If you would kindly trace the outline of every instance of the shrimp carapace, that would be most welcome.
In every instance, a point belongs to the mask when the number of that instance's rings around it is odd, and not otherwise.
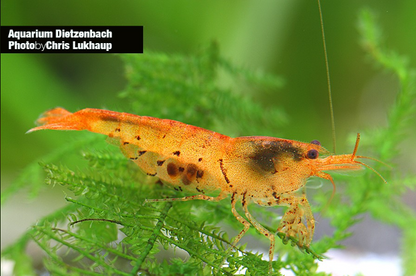
[[[237,244],[251,225],[270,240],[269,258],[270,262],[270,271],[274,252],[275,234],[266,229],[251,216],[247,206],[250,201],[265,206],[283,205],[288,206],[277,230],[287,238],[295,238],[298,242],[298,247],[309,248],[314,233],[315,223],[310,206],[307,200],[304,187],[308,178],[314,176],[329,180],[335,186],[333,179],[326,171],[347,170],[358,170],[367,165],[355,159],[365,157],[356,155],[360,137],[358,134],[355,148],[352,154],[332,155],[316,140],[309,143],[270,137],[244,137],[232,138],[212,131],[171,120],[148,117],[97,109],[85,109],[71,113],[62,108],[55,108],[44,113],[37,123],[42,125],[27,131],[31,132],[44,129],[69,130],[86,130],[103,134],[119,141],[119,145],[124,155],[138,165],[146,174],[157,177],[165,183],[169,183],[177,189],[197,193],[197,195],[173,199],[149,199],[147,202],[201,199],[215,201],[223,199],[230,195],[232,211],[237,220],[243,224],[244,228],[233,241],[233,245]],[[246,218],[237,213],[236,206],[237,201],[241,201]],[[216,197],[209,196],[205,193],[218,190],[220,194]]]

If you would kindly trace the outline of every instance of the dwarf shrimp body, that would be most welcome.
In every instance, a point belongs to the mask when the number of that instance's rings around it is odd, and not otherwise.
[[[270,262],[269,267],[270,272],[274,253],[275,235],[265,228],[253,218],[247,207],[250,202],[265,206],[283,205],[288,207],[277,230],[288,238],[292,237],[298,240],[298,247],[308,247],[313,239],[315,223],[305,192],[304,187],[308,178],[314,176],[329,180],[334,185],[332,177],[324,171],[337,170],[356,170],[367,165],[355,159],[365,157],[356,155],[359,141],[358,135],[353,154],[332,155],[316,141],[309,143],[270,137],[243,137],[233,138],[208,130],[176,121],[129,114],[97,109],[85,109],[72,113],[62,108],[55,108],[44,113],[38,121],[39,125],[28,132],[46,129],[65,130],[86,130],[106,135],[117,140],[124,155],[139,166],[147,175],[154,176],[180,190],[184,190],[197,194],[189,197],[169,199],[149,199],[148,202],[156,201],[191,200],[195,199],[217,201],[231,196],[231,210],[236,219],[245,226],[234,240],[233,245],[237,244],[249,228],[253,226],[270,240],[269,257]],[[245,218],[236,211],[236,202],[241,202],[245,214]],[[212,191],[219,191],[219,196],[213,197],[205,194]]]

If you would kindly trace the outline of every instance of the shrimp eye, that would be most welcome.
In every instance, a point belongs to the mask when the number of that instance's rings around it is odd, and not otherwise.
[[[311,140],[311,144],[319,145],[320,147],[321,143],[317,140],[313,140],[312,142]]]
[[[317,158],[319,154],[317,150],[316,149],[312,149],[308,151],[307,154],[307,158],[311,159],[315,159]]]

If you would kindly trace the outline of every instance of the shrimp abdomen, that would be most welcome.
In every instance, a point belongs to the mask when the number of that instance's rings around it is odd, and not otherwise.
[[[199,191],[219,180],[223,180],[218,161],[224,154],[223,148],[231,138],[218,133],[172,120],[149,117],[104,110],[87,108],[73,113],[59,107],[45,112],[37,122],[42,125],[29,130],[28,132],[46,129],[63,130],[86,130],[106,135],[119,145],[124,155],[138,165],[148,175],[156,176],[175,185],[192,187],[196,184]]]

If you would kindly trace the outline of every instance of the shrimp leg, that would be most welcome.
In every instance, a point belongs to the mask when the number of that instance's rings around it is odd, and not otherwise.
[[[274,234],[266,229],[259,223],[253,218],[248,209],[248,202],[245,197],[245,194],[243,194],[242,201],[242,206],[244,210],[247,220],[240,215],[237,211],[235,206],[237,201],[236,193],[233,193],[231,199],[232,213],[240,223],[244,225],[243,230],[234,238],[232,246],[227,250],[226,255],[228,255],[228,252],[237,244],[250,228],[250,225],[253,225],[260,233],[269,238],[270,242],[269,255],[269,275],[272,271],[272,264],[274,252],[275,244],[275,239]]]
[[[242,224],[244,225],[244,227],[240,232],[234,239],[231,245],[227,250],[225,253],[225,256],[222,261],[220,267],[223,264],[226,258],[229,254],[229,253],[236,245],[250,228],[250,223],[239,214],[236,209],[236,205],[238,198],[236,195],[238,194],[234,192],[231,197],[231,210],[236,219]]]
[[[307,246],[311,243],[314,232],[315,226],[315,221],[313,217],[311,209],[303,189],[302,195],[294,194],[290,194],[280,197],[279,204],[285,205],[289,205],[288,209],[285,213],[283,217],[277,230],[277,232],[281,232],[285,234],[287,238],[289,237],[293,237],[297,238],[300,247]]]
[[[243,198],[242,205],[245,212],[245,214],[247,218],[254,227],[262,234],[270,240],[269,255],[269,272],[270,276],[272,272],[272,265],[274,253],[275,245],[275,238],[274,234],[269,231],[253,218],[248,209],[248,205],[246,200]]]

